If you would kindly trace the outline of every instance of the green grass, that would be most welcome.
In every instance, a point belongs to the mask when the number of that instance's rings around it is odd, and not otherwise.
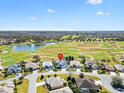
[[[65,80],[67,80],[67,77],[70,75],[64,74],[57,74],[57,77],[59,77]],[[39,75],[36,81],[37,82],[41,82],[45,80],[48,76],[47,74],[46,77],[45,75],[43,80],[40,80],[40,76]],[[99,80],[101,79],[95,76],[87,76],[87,75],[84,77],[89,78],[93,78],[95,80]],[[72,74],[72,77],[78,78],[79,76],[80,75],[76,75]],[[54,73],[53,75],[50,75],[50,77],[54,77]]]
[[[108,42],[102,42],[101,45],[102,48],[112,48],[112,45]]]
[[[11,53],[0,55],[0,59],[3,59],[4,61],[5,62],[1,65],[6,66],[7,66],[18,63],[22,61],[25,61],[29,56],[30,58],[30,53],[28,52],[11,52]]]
[[[44,87],[43,87],[40,86],[36,88],[36,90],[37,92],[35,93],[48,93],[48,90]]]
[[[18,85],[17,86],[17,93],[28,93],[28,89],[29,81],[26,79],[25,79],[22,84]]]
[[[100,93],[113,93],[107,89],[103,87],[102,86],[102,90],[100,90]]]
[[[0,80],[4,80],[8,79],[13,78],[16,76],[14,75],[8,75],[10,76],[3,78],[4,77],[0,77]]]
[[[58,60],[58,53],[62,52],[64,56],[73,56],[78,60],[80,59],[77,57],[83,54],[89,59],[91,55],[95,60],[110,59],[110,63],[108,64],[115,64],[119,62],[113,62],[112,60],[112,56],[107,52],[115,53],[115,55],[118,51],[118,53],[123,52],[124,52],[124,50],[120,49],[111,49],[111,50],[107,48],[111,48],[111,47],[113,44],[113,42],[99,42],[101,43],[93,42],[67,42],[69,43],[65,42],[61,42],[61,43],[55,45],[47,46],[44,47],[34,52],[41,56],[41,61],[46,61],[51,60],[53,59]],[[24,60],[31,61],[31,52],[13,52],[12,53],[11,48],[10,46],[17,45],[24,45],[28,43],[23,43],[21,44],[14,44],[10,45],[0,46],[0,50],[9,51],[9,53],[8,54],[4,54],[0,55],[0,59],[3,59],[4,61],[5,62],[1,65],[7,66],[17,63],[21,61],[26,61]],[[115,44],[120,45],[124,45],[124,42],[118,42]],[[119,58],[116,55],[114,56],[117,58]]]

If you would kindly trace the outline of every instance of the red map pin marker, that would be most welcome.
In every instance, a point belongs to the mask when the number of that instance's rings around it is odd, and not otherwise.
[[[60,53],[58,55],[59,60],[61,61],[63,57],[63,55],[64,54]]]

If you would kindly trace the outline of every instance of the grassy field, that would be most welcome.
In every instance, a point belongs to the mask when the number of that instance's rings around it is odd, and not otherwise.
[[[17,93],[28,93],[28,86],[29,82],[26,78],[21,85],[17,85]]]
[[[116,61],[113,61],[112,59],[112,55],[109,54],[112,53],[113,53],[116,59],[119,59],[122,54],[124,54],[124,49],[121,48],[124,47],[124,42],[61,42],[61,43],[54,45],[46,46],[40,49],[35,52],[36,54],[40,55],[41,59],[41,61],[46,61],[54,59],[56,59],[57,61],[58,57],[57,58],[59,52],[63,53],[64,56],[74,56],[77,60],[79,59],[78,56],[82,55],[82,54],[86,56],[88,58],[93,57],[94,59],[100,61],[98,60],[106,59],[110,60],[109,64],[116,64],[120,62]],[[14,52],[12,51],[10,46],[6,45],[7,46],[0,46],[0,50],[4,51],[8,51],[10,53],[5,54],[1,54],[0,52],[0,59],[3,59],[4,61],[3,65],[6,66],[7,66],[17,63],[21,61],[26,61],[24,60],[31,61],[32,57],[31,54],[33,53],[29,52]],[[118,55],[119,53],[119,57]]]

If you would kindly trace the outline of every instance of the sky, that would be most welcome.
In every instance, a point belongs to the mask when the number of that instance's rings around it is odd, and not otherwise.
[[[1,31],[8,30],[35,30],[40,31],[45,30],[54,31],[58,30],[67,31],[114,31],[118,30],[120,31],[124,31],[124,0],[0,0],[0,29]]]

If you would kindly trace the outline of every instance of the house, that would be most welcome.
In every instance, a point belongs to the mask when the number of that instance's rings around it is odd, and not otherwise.
[[[73,92],[69,87],[66,87],[62,88],[55,90],[50,91],[49,93],[73,93]]]
[[[49,77],[51,78],[47,78],[45,81],[46,85],[50,91],[51,90],[62,88],[64,87],[65,80],[60,78],[61,77]]]
[[[2,61],[4,60],[0,59],[0,72],[3,68],[2,63],[4,62]]]
[[[89,62],[84,63],[87,65],[91,65],[91,66],[95,64],[95,62],[91,61]]]
[[[124,54],[120,59],[121,62],[124,62]]]
[[[114,67],[111,66],[107,64],[104,65],[106,70],[112,72],[116,71],[115,70]]]
[[[8,81],[6,85],[8,86],[6,87],[15,88],[14,82],[12,81],[9,81],[9,83]]]
[[[22,69],[20,65],[21,64],[14,64],[16,65],[9,66],[7,69],[7,74],[9,75],[14,73],[15,74],[20,73]]]
[[[10,87],[4,86],[0,86],[0,93],[14,93],[14,89]]]
[[[124,72],[124,66],[120,64],[116,64],[115,66],[114,64],[115,69],[120,72]]]
[[[17,75],[16,73],[15,80],[18,80],[24,76],[20,73],[18,73]]]
[[[61,69],[65,68],[68,68],[68,65],[66,61],[62,60],[60,61],[55,62],[59,65],[56,66],[59,68],[63,68]]]
[[[70,61],[70,66],[73,67],[80,68],[81,66],[80,62],[75,60],[74,61]]]
[[[28,69],[33,68],[31,69],[35,70],[39,69],[39,64],[38,63],[28,62],[27,61],[25,68]]]
[[[78,78],[77,80],[76,78],[76,84],[79,89],[80,89],[80,93],[90,93],[99,92],[99,88],[96,84],[95,86],[95,82],[91,79],[82,78]]]
[[[99,66],[97,64],[93,64],[92,66],[92,70],[99,70]]]
[[[51,61],[46,61],[42,63],[42,65],[44,69],[49,69],[50,71],[53,67],[53,65]]]
[[[124,58],[120,58],[120,61],[123,62],[124,62]]]
[[[86,62],[85,65],[85,69],[92,70],[92,66],[96,63],[92,62]]]

